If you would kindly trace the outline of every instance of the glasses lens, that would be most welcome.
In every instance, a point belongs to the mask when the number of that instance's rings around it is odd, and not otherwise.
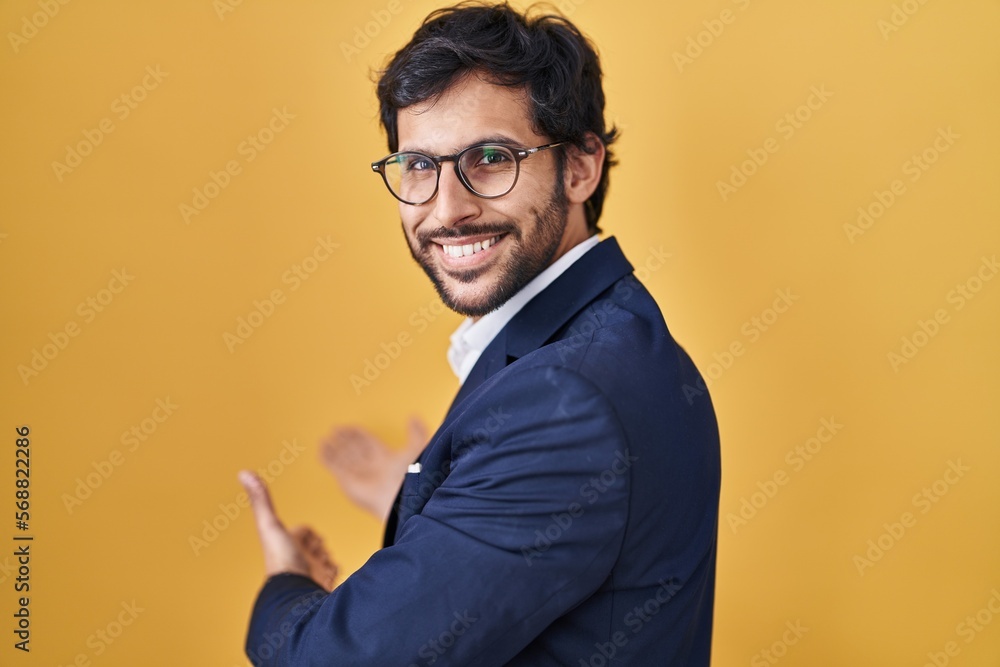
[[[513,187],[517,174],[517,163],[511,150],[503,146],[488,145],[475,147],[465,152],[460,159],[459,167],[471,187],[479,194],[487,196],[497,196],[505,194]]]
[[[417,153],[400,153],[386,161],[384,169],[386,181],[389,187],[396,196],[405,202],[417,204],[427,201],[434,193],[437,182],[437,168],[434,162],[428,156]]]

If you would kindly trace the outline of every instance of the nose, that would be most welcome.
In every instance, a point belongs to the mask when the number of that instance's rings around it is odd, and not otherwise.
[[[453,227],[478,217],[481,212],[481,199],[468,190],[461,181],[457,172],[457,165],[453,162],[442,162],[437,195],[431,203],[433,207],[432,217],[444,227]]]

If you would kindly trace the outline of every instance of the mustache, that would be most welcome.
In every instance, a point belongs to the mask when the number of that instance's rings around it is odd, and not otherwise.
[[[416,239],[423,250],[432,243],[432,239],[440,240],[444,239],[449,240],[458,239],[480,235],[494,235],[509,234],[519,241],[521,236],[521,231],[519,227],[511,223],[472,223],[454,227],[441,227],[430,230],[422,230],[416,234]]]

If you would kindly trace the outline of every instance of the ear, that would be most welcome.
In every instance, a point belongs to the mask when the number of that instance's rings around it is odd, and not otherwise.
[[[587,133],[586,138],[589,149],[594,152],[589,153],[573,145],[569,145],[565,150],[566,156],[564,176],[565,193],[568,201],[572,204],[582,204],[587,201],[596,189],[601,178],[606,150],[600,139],[594,133]]]

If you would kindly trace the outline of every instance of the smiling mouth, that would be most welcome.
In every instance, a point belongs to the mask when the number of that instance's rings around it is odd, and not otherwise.
[[[500,241],[506,234],[499,234],[491,237],[464,244],[450,244],[438,243],[441,247],[445,255],[451,258],[460,258],[472,256],[486,251]]]

